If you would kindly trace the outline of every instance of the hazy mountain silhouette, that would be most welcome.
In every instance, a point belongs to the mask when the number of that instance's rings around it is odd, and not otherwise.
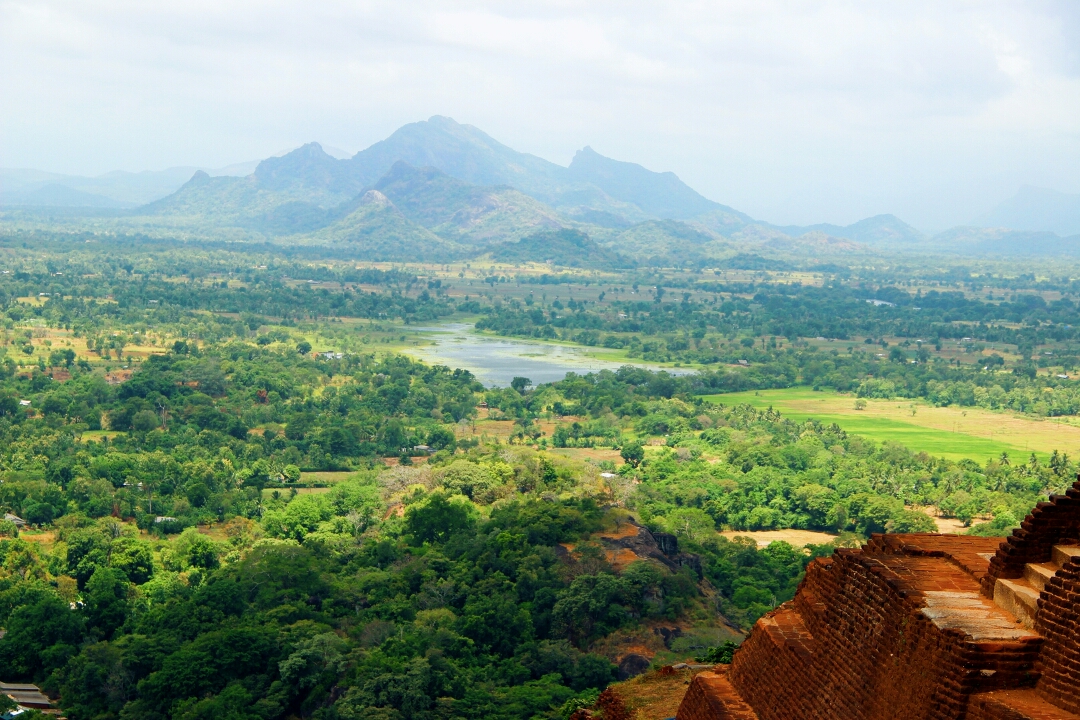
[[[57,183],[52,183],[25,190],[17,190],[0,193],[0,206],[46,207],[121,208],[132,207],[133,203],[124,203],[102,195],[82,191]]]
[[[295,198],[321,205],[336,205],[354,197],[370,184],[356,180],[347,160],[339,160],[326,153],[319,143],[312,142],[281,156],[266,159],[259,163],[252,175],[256,182],[263,189],[286,194]]]
[[[566,168],[533,155],[516,151],[498,142],[477,128],[456,122],[449,117],[435,116],[428,120],[405,125],[388,137],[359,152],[349,162],[354,177],[369,186],[386,174],[396,162],[403,161],[415,167],[433,167],[452,177],[476,185],[507,185],[550,203],[568,181]]]
[[[719,210],[737,215],[747,224],[755,221],[750,217],[705,198],[684,183],[672,172],[653,172],[635,163],[618,161],[603,156],[587,146],[576,153],[568,169],[571,177],[578,182],[595,186],[614,199],[635,205],[644,212],[658,219],[688,219]]]
[[[87,211],[129,208],[156,197],[150,204],[130,210],[130,215],[166,218],[169,225],[207,229],[234,227],[265,236],[341,236],[343,220],[358,209],[368,190],[377,190],[393,207],[394,215],[368,207],[353,221],[355,237],[384,232],[396,238],[428,243],[439,237],[441,252],[515,241],[542,231],[576,228],[588,232],[602,246],[644,262],[702,263],[736,245],[768,243],[777,249],[826,248],[836,251],[863,246],[917,252],[955,251],[1003,254],[1075,254],[1073,235],[1080,235],[1080,196],[1027,186],[970,225],[928,238],[892,214],[879,215],[848,225],[778,226],[763,222],[702,196],[670,172],[655,172],[634,163],[610,159],[585,146],[567,167],[509,148],[477,128],[440,116],[403,126],[386,138],[346,159],[314,142],[257,163],[243,163],[209,172],[188,167],[141,173],[114,172],[90,179],[31,170],[0,170],[0,205],[11,207],[68,207]]]
[[[826,235],[872,246],[884,246],[896,248],[901,246],[919,243],[925,239],[922,233],[893,215],[883,214],[868,218],[847,226],[840,226],[826,223],[807,226],[771,226],[794,238],[813,233],[822,233]]]
[[[974,220],[971,225],[982,227],[990,227],[1037,232],[1051,232],[1064,236],[1080,234],[1080,194],[1068,194],[1047,189],[1030,186],[1023,186],[1016,195],[1001,203],[988,213]]]
[[[1040,256],[1080,256],[1080,234],[1063,237],[1050,231],[1028,231],[1005,228],[989,228],[960,226],[935,235],[931,240],[935,252],[942,252],[966,255],[991,255],[1015,257]]]
[[[199,168],[193,167],[175,167],[164,170],[135,172],[115,171],[94,177],[67,175],[27,169],[0,169],[0,205],[49,205],[73,207],[136,207],[162,198],[176,191],[186,183]],[[247,176],[253,171],[257,163],[250,162],[214,169],[202,169],[210,175]],[[63,194],[57,190],[49,190],[40,195],[32,194],[50,186],[57,186],[106,199],[90,200],[79,194]]]
[[[403,126],[385,139],[347,158],[336,157],[314,142],[258,163],[244,178],[196,171],[172,193],[127,214],[200,234],[228,231],[233,237],[283,237],[285,242],[346,242],[390,258],[394,242],[427,245],[414,251],[445,258],[455,253],[475,254],[490,246],[568,229],[585,232],[601,249],[648,264],[706,264],[744,246],[759,245],[794,251],[844,252],[866,246],[919,252],[939,248],[894,215],[880,215],[849,225],[774,226],[702,196],[670,172],[654,172],[638,164],[610,159],[585,146],[567,167],[509,148],[477,128],[440,116]],[[2,171],[6,198],[48,204],[106,208],[116,201],[92,191],[93,183],[108,182],[138,189],[139,184],[175,182],[179,168],[156,174],[114,174],[86,180],[88,189],[75,188],[51,174],[32,171]],[[948,241],[966,247],[1000,248],[1022,237],[998,233],[978,240],[966,229]],[[1068,219],[1069,195],[1052,198],[1062,210],[1055,217]]]

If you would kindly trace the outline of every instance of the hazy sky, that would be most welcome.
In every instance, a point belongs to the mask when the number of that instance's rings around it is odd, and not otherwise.
[[[889,211],[928,231],[967,221],[1027,184],[1080,193],[1080,2],[902,1],[815,2],[725,1],[502,2],[210,0],[0,0],[0,165],[84,174],[185,165],[217,166],[259,158],[313,139],[355,152],[405,124],[439,113],[476,126],[513,147],[566,165],[581,146],[657,170],[672,170],[706,196],[772,222],[849,222]]]

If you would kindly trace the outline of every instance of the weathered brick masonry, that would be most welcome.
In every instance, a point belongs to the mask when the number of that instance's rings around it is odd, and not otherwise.
[[[726,674],[703,674],[694,679],[679,710],[678,720],[719,720],[725,718],[772,720],[1080,720],[1080,481],[1067,493],[1040,504],[1008,540],[933,534],[875,535],[861,550],[839,550],[830,558],[813,561],[794,599],[762,618],[744,643]]]

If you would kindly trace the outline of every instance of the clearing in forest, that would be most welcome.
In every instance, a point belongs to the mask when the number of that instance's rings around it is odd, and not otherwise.
[[[748,404],[760,408],[772,407],[790,419],[800,421],[812,418],[825,423],[835,423],[848,432],[864,436],[879,442],[890,441],[904,445],[914,451],[954,460],[970,458],[981,462],[1008,453],[1013,462],[1024,461],[1031,452],[1043,457],[1055,450],[1075,456],[1080,452],[1080,428],[1059,419],[1031,417],[1006,411],[994,411],[973,407],[936,407],[923,402],[906,399],[890,400],[865,399],[866,408],[857,411],[854,396],[799,387],[795,388],[709,395],[704,399],[727,405]]]

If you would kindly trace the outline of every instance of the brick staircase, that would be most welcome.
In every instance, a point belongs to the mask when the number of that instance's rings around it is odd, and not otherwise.
[[[994,587],[993,599],[996,604],[1016,616],[1027,629],[1034,629],[1039,598],[1046,585],[1067,562],[1074,557],[1080,557],[1080,546],[1053,546],[1050,561],[1041,563],[1025,563],[1023,571],[1023,576],[1015,579],[998,578]]]
[[[875,536],[860,550],[843,549],[811,563],[794,599],[761,618],[727,670],[696,676],[677,720],[898,720],[1080,720],[1080,480],[1063,494],[1038,504],[1010,537],[1003,539],[923,533]]]
[[[1040,696],[1034,689],[1026,688],[1022,689],[996,691],[975,695],[971,698],[965,720],[1077,720],[1078,716],[1053,705]]]

